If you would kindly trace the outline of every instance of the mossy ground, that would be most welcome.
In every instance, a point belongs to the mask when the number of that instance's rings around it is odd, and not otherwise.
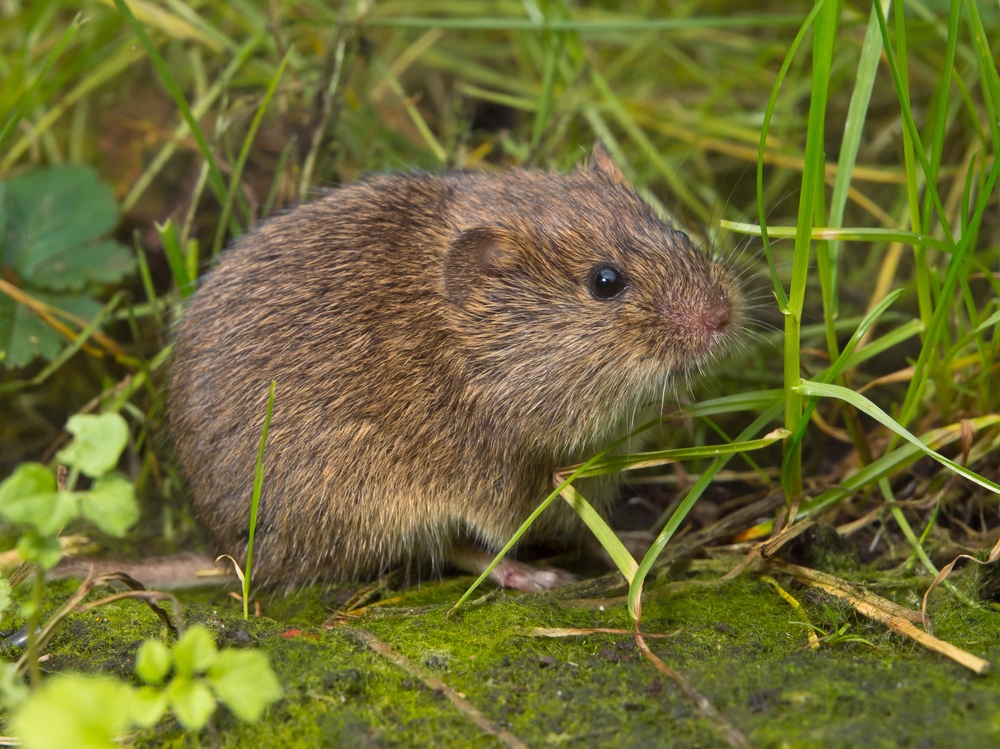
[[[820,595],[778,578],[803,604],[812,622],[831,631],[830,611],[871,643],[847,642],[810,651],[798,614],[752,573],[720,586],[691,585],[677,593],[653,586],[644,596],[643,631],[673,636],[648,641],[653,651],[682,674],[758,747],[935,747],[984,746],[1000,737],[1000,675],[978,677]],[[531,636],[531,627],[630,628],[624,605],[611,600],[602,608],[498,594],[448,620],[445,614],[471,579],[447,578],[405,590],[384,612],[374,606],[348,626],[369,631],[430,674],[459,691],[486,716],[530,746],[673,747],[725,747],[717,726],[700,715],[673,684],[640,655],[630,635],[607,634],[554,638]],[[343,627],[320,628],[347,589],[316,587],[284,596],[261,595],[264,617],[242,621],[240,603],[221,590],[182,596],[187,624],[203,623],[215,630],[222,646],[257,646],[267,653],[286,693],[257,725],[242,724],[220,709],[209,728],[195,737],[169,722],[135,737],[139,747],[278,747],[501,746],[498,740],[482,732],[445,698],[387,659],[367,649]],[[159,620],[140,603],[123,601],[88,613],[71,615],[49,647],[48,669],[115,672],[127,678],[140,640],[162,635]],[[1000,660],[1000,620],[986,609],[974,609],[934,593],[935,634],[988,659]],[[869,588],[908,606],[919,606],[920,589],[870,583]],[[61,583],[47,597],[54,603],[70,590]]]

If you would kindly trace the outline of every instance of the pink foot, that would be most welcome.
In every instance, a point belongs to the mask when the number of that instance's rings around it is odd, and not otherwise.
[[[538,567],[505,558],[490,572],[489,579],[502,587],[527,592],[540,591],[576,582],[578,578],[574,575],[561,569],[546,567]],[[469,543],[463,543],[454,545],[450,557],[450,562],[459,569],[474,574],[481,574],[489,565],[495,555],[476,545]]]

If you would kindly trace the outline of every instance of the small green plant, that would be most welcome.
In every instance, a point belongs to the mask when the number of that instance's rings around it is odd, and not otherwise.
[[[0,702],[14,713],[10,725],[25,747],[115,747],[116,737],[133,728],[153,726],[170,709],[182,727],[200,731],[221,701],[241,720],[255,721],[265,708],[281,696],[281,689],[265,655],[259,651],[218,649],[210,632],[199,625],[188,630],[171,648],[155,639],[144,642],[137,655],[135,674],[145,685],[138,688],[104,675],[61,674],[41,683],[37,657],[38,617],[44,594],[44,573],[59,563],[61,552],[58,534],[66,523],[82,517],[112,536],[122,537],[139,517],[132,483],[113,472],[128,441],[128,425],[119,414],[75,415],[66,425],[74,440],[56,456],[59,463],[70,468],[63,482],[52,468],[38,463],[23,463],[0,486],[0,517],[26,527],[16,547],[23,558],[36,566],[34,593],[21,612],[27,621],[28,645],[26,659],[36,690],[29,695],[12,663],[0,676]],[[10,606],[11,592],[7,579],[0,582],[0,612]],[[76,490],[81,474],[91,479],[90,489]]]
[[[26,365],[39,356],[52,360],[58,353],[67,328],[58,332],[63,317],[79,322],[93,319],[103,307],[92,295],[98,286],[117,283],[135,269],[135,259],[125,246],[104,237],[118,225],[118,208],[110,187],[101,183],[94,168],[75,165],[63,165],[55,167],[36,169],[0,184],[0,275],[3,279],[0,297],[0,350],[6,353],[2,361],[9,369]]]
[[[146,685],[139,690],[143,696],[143,703],[158,720],[168,706],[181,724],[192,731],[201,729],[217,707],[217,702],[222,702],[241,720],[252,722],[257,720],[266,707],[281,697],[281,689],[264,653],[256,650],[217,649],[213,635],[206,627],[193,626],[170,648],[156,640],[146,640],[138,651],[135,669],[137,675]],[[172,669],[173,677],[166,681]]]
[[[196,626],[189,629],[171,648],[157,640],[146,640],[137,653],[135,672],[145,686],[135,687],[104,675],[61,674],[48,680],[42,688],[22,701],[11,721],[12,730],[20,739],[23,747],[83,747],[87,749],[109,749],[119,745],[116,739],[130,729],[155,726],[169,709],[184,728],[195,731],[203,728],[221,701],[242,721],[256,721],[267,706],[281,697],[281,689],[265,655],[255,650],[217,649],[214,638],[206,627]]]
[[[824,604],[824,610],[832,626],[830,631],[807,622],[791,621],[790,623],[802,626],[814,631],[818,636],[818,640],[832,648],[845,643],[861,643],[873,648],[877,647],[871,641],[857,634],[848,634],[851,624],[847,622],[841,623],[836,612]]]
[[[113,472],[128,441],[128,426],[119,414],[110,413],[99,415],[75,415],[68,420],[67,429],[74,437],[73,441],[56,456],[58,461],[70,469],[65,483],[61,485],[53,468],[34,462],[22,463],[0,486],[0,516],[9,522],[27,527],[17,543],[17,551],[25,561],[36,564],[33,597],[22,606],[22,613],[27,621],[28,635],[27,661],[34,685],[40,682],[36,648],[38,616],[43,599],[45,571],[54,568],[62,556],[58,534],[68,522],[83,517],[111,536],[121,537],[136,522],[139,514],[132,483]],[[89,490],[76,491],[76,486],[81,473],[92,480]]]

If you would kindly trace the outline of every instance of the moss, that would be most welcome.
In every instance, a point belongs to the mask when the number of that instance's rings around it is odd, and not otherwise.
[[[785,585],[803,603],[813,624],[832,629],[825,605],[875,646],[849,642],[817,651],[807,650],[804,628],[790,622],[802,618],[754,576],[745,576],[719,587],[693,586],[671,595],[662,583],[645,594],[643,630],[674,635],[649,641],[651,649],[682,674],[759,747],[948,747],[1000,738],[1000,682],[996,676],[978,677],[811,592]],[[470,579],[453,578],[394,593],[390,611],[375,608],[352,625],[367,630],[459,692],[488,717],[532,746],[659,747],[725,747],[716,726],[699,715],[673,684],[644,661],[628,635],[602,634],[565,638],[528,637],[530,627],[630,627],[629,617],[621,604],[599,609],[522,602],[502,592],[448,620],[446,613]],[[391,662],[362,646],[343,629],[320,630],[334,602],[352,591],[319,587],[264,598],[265,617],[242,621],[240,604],[222,591],[184,595],[186,622],[210,625],[222,645],[259,647],[268,654],[286,692],[257,725],[243,725],[222,709],[201,737],[191,737],[169,721],[138,736],[137,747],[289,747],[500,746],[499,742],[483,734],[446,699]],[[143,604],[127,601],[68,617],[51,644],[47,668],[130,673],[139,641],[163,634],[159,620]],[[970,609],[943,592],[935,595],[936,634],[985,658],[1000,659],[1000,622],[987,610]],[[881,591],[875,581],[870,587],[912,607],[919,590]],[[48,598],[53,607],[72,587],[60,583]]]

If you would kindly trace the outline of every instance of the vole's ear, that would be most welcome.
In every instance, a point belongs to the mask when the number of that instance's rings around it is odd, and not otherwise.
[[[507,230],[491,227],[479,227],[462,232],[451,244],[445,257],[444,272],[444,286],[447,297],[457,306],[464,306],[466,300],[475,289],[482,284],[486,277],[501,275],[505,261],[510,259],[516,252],[516,244]]]
[[[615,163],[602,141],[598,139],[594,144],[588,164],[588,168],[591,173],[614,185],[632,189],[632,185]]]

